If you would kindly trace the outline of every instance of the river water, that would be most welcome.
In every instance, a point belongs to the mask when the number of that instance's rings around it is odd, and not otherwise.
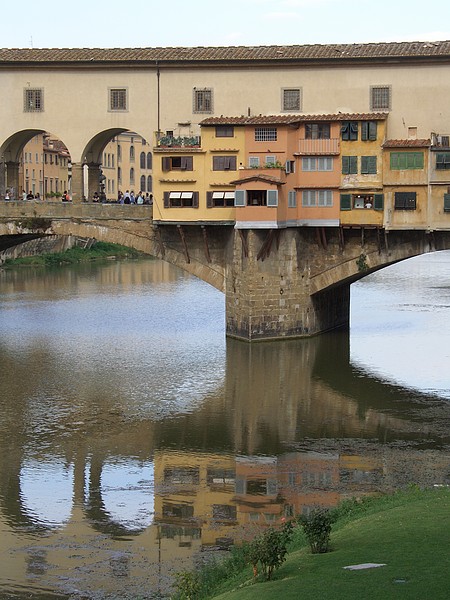
[[[211,287],[158,260],[97,263],[56,269],[0,271],[0,599],[144,599],[168,597],[175,572],[193,567],[283,517],[309,511],[316,506],[333,506],[343,498],[394,490],[414,483],[425,486],[449,484],[450,369],[450,253],[442,252],[416,258],[376,273],[351,286],[351,333],[337,332],[306,340],[249,344],[225,338],[224,297]]]

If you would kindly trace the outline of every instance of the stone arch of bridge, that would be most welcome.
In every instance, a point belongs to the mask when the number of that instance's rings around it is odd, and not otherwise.
[[[347,286],[377,271],[397,263],[423,254],[450,249],[450,235],[446,232],[441,232],[435,236],[426,233],[416,236],[414,240],[405,242],[401,237],[397,240],[395,232],[390,234],[392,242],[389,248],[382,251],[373,248],[367,249],[361,248],[357,251],[353,248],[353,253],[340,262],[311,277],[311,295],[317,294],[331,288],[338,286]]]

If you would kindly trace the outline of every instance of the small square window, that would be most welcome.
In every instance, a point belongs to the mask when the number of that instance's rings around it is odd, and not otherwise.
[[[24,112],[43,112],[44,108],[43,88],[25,88],[24,91]]]
[[[111,111],[123,111],[128,110],[127,99],[127,89],[123,88],[115,88],[110,90],[110,105],[109,107]]]
[[[194,88],[193,103],[193,113],[213,113],[213,89],[209,88],[200,89]]]
[[[288,112],[292,112],[301,111],[301,88],[284,88],[282,91],[282,111]]]
[[[376,111],[379,110],[391,110],[391,85],[385,85],[383,86],[371,86],[370,91],[370,110]]]

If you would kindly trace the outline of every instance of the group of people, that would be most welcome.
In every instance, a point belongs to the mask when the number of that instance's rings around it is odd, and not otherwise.
[[[21,198],[23,201],[28,200],[41,200],[41,198],[39,192],[35,193],[34,195],[31,191],[27,193],[24,189],[21,195]],[[5,189],[4,201],[16,200],[14,193],[9,189]]]
[[[122,204],[153,205],[153,195],[149,193],[145,193],[141,191],[136,195],[135,195],[133,190],[131,191],[126,190],[125,194],[121,191],[118,192],[118,196],[117,203]]]

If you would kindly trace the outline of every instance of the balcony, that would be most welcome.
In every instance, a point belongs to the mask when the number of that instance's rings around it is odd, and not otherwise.
[[[156,142],[158,148],[200,148],[201,144],[201,136],[177,136],[157,135]]]
[[[331,138],[329,139],[299,139],[299,151],[295,155],[338,155],[340,152],[340,138]]]

